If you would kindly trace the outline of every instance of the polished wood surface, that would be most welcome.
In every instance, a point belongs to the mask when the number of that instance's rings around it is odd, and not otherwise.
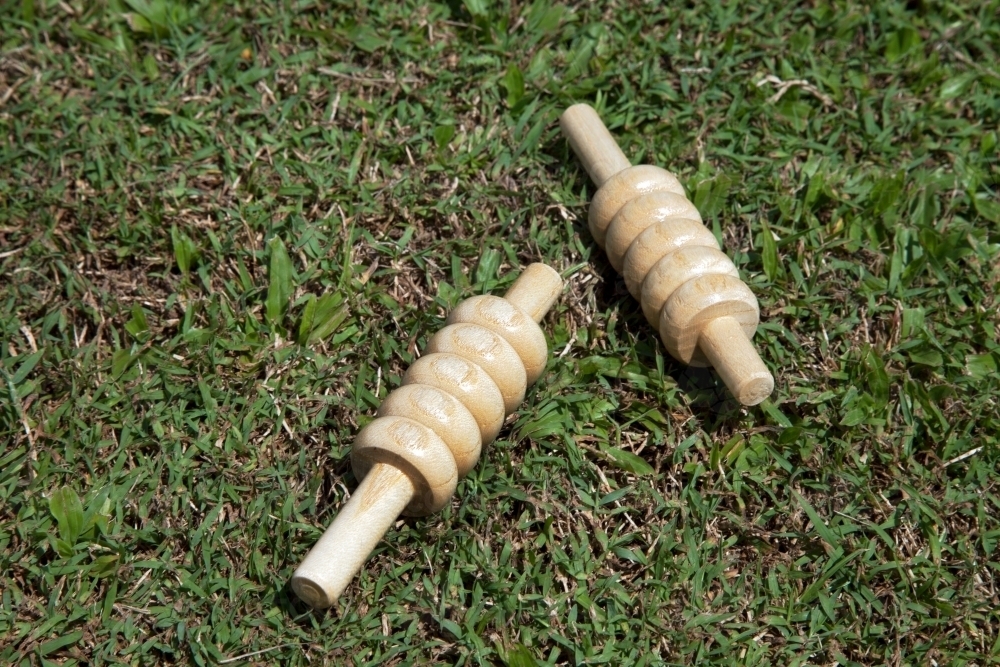
[[[386,397],[375,418],[356,435],[351,462],[360,485],[292,576],[291,587],[302,600],[316,608],[330,607],[345,590],[386,531],[400,514],[420,516],[441,510],[451,499],[459,478],[469,472],[479,459],[482,446],[496,438],[506,415],[514,411],[523,400],[526,388],[542,374],[548,354],[545,338],[538,324],[561,292],[563,281],[556,271],[542,264],[532,264],[523,271],[504,297],[476,296],[460,304],[449,316],[447,325],[430,339],[424,354],[405,372],[401,386]]]
[[[613,267],[623,274],[629,292],[640,301],[645,316],[658,330],[667,350],[678,360],[691,365],[712,365],[740,403],[751,405],[761,402],[773,391],[773,377],[750,342],[759,321],[759,309],[755,295],[740,280],[735,264],[722,252],[713,234],[702,223],[701,217],[675,176],[655,165],[631,166],[597,113],[586,104],[577,104],[564,111],[559,122],[568,142],[598,188],[588,211],[588,224],[595,241],[605,249]]]

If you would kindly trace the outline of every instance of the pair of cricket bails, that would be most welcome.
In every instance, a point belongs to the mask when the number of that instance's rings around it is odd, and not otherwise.
[[[482,446],[497,437],[506,416],[514,412],[545,367],[549,349],[539,323],[563,289],[560,275],[547,265],[535,263],[525,269],[503,297],[477,296],[460,303],[449,315],[446,326],[431,338],[423,354],[405,373],[400,387],[390,393],[378,409],[376,418],[358,433],[350,458],[359,486],[293,575],[291,585],[300,598],[317,609],[333,605],[398,515],[422,516],[442,509],[450,501],[459,480],[478,462]],[[749,341],[756,331],[760,313],[756,297],[739,278],[737,270],[671,173],[652,165],[632,166],[591,106],[580,104],[566,110],[559,121],[563,132],[598,189],[589,208],[589,228],[659,334],[670,355],[691,366],[713,366],[738,401],[746,405],[758,404],[771,393],[774,379]]]

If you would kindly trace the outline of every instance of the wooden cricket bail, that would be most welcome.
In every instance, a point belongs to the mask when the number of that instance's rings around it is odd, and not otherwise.
[[[506,414],[515,410],[523,399],[527,384],[539,378],[547,356],[547,346],[538,324],[562,290],[562,279],[556,271],[542,264],[528,265],[503,298],[477,297],[460,304],[449,318],[449,324],[428,341],[427,352],[404,373],[401,387],[389,394],[373,420],[357,434],[351,459],[359,487],[292,576],[291,587],[304,602],[319,609],[331,606],[342,593],[399,513],[417,516],[441,510],[454,494],[458,479],[469,471],[479,459],[482,445],[496,438]]]
[[[760,318],[756,297],[740,279],[734,263],[721,251],[717,239],[703,224],[699,212],[686,197],[683,187],[671,173],[652,165],[631,166],[595,111],[586,104],[573,105],[560,118],[561,129],[598,189],[588,211],[588,224],[596,242],[605,249],[612,265],[623,275],[629,292],[640,301],[645,317],[658,328],[665,346],[676,359],[691,365],[712,365],[740,403],[751,405],[761,402],[773,389],[773,377],[750,342]]]

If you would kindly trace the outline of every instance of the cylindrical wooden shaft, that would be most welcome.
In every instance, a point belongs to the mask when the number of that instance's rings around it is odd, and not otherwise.
[[[710,321],[703,326],[699,340],[699,346],[737,400],[746,405],[757,405],[769,396],[775,386],[773,377],[758,355],[756,350],[748,339],[741,324],[734,317],[721,317]]]
[[[526,268],[511,286],[503,297],[530,317],[537,323],[541,321],[558,297],[562,290],[563,283],[559,273],[547,265],[540,263],[533,263]]]
[[[594,183],[599,187],[615,174],[631,166],[629,161],[594,109],[587,104],[576,104],[564,111],[560,119],[560,128]]]
[[[314,608],[326,608],[332,605],[352,580],[381,538],[414,496],[415,487],[405,472],[388,464],[379,463],[373,466],[361,482],[354,493],[292,576],[291,585],[297,596]]]

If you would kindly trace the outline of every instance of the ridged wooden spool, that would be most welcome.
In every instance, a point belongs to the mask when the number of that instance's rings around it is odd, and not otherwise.
[[[479,459],[482,446],[497,437],[504,420],[523,400],[527,386],[539,378],[547,360],[547,344],[538,324],[563,289],[559,273],[544,264],[530,264],[503,297],[483,296],[470,298],[451,311],[447,326],[432,337],[424,354],[405,372],[401,387],[390,393],[378,410],[377,417],[357,434],[352,452],[352,467],[361,484],[292,576],[291,587],[300,598],[317,609],[331,606],[346,588],[382,536],[400,514],[420,516],[441,510],[453,495],[459,478],[469,472]]]
[[[662,168],[651,165],[631,165],[595,111],[584,103],[568,108],[560,118],[561,129],[598,189],[589,208],[588,223],[595,241],[605,249],[613,267],[623,274],[628,290],[641,304],[644,315],[657,329],[669,354],[689,365],[714,367],[735,397],[746,406],[760,403],[773,391],[774,378],[750,343],[760,319],[757,298],[740,279],[734,263],[722,252],[713,234],[703,225],[700,214],[686,196],[678,179]]]

